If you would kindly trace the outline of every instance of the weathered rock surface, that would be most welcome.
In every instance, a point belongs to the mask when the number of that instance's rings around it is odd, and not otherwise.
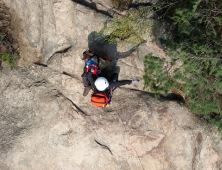
[[[14,16],[15,33],[17,33],[20,49],[21,60],[19,62],[19,67],[11,71],[5,66],[0,72],[0,163],[0,169],[5,170],[47,169],[104,170],[120,169],[125,170],[163,170],[194,169],[199,170],[208,169],[217,170],[222,169],[222,143],[217,130],[194,117],[183,104],[165,99],[157,100],[149,93],[141,91],[142,83],[138,85],[123,86],[115,91],[112,104],[109,108],[102,109],[93,107],[89,104],[90,96],[82,97],[83,87],[81,83],[81,76],[83,64],[80,57],[83,51],[89,48],[108,56],[113,60],[111,69],[117,70],[118,65],[120,69],[120,79],[127,78],[140,78],[143,74],[143,58],[147,53],[152,52],[164,58],[164,53],[154,44],[149,41],[135,50],[129,48],[124,51],[122,47],[105,44],[101,36],[98,40],[93,33],[101,29],[108,18],[105,14],[79,4],[74,1],[44,0],[40,1],[28,0],[21,1],[17,0],[3,0],[7,5]],[[108,6],[108,1],[97,1],[104,6]],[[33,64],[33,62],[42,63],[39,65]]]

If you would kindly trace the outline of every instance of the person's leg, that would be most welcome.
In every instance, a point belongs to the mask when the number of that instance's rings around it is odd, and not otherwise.
[[[91,89],[91,86],[86,86],[85,88],[84,86],[83,96],[87,96]]]
[[[87,96],[87,95],[89,92],[91,88],[90,83],[87,77],[87,72],[84,72],[82,75],[82,77],[84,88],[83,96]]]
[[[87,72],[85,70],[84,73],[81,75],[84,87],[91,85],[90,84],[90,83],[87,77]]]

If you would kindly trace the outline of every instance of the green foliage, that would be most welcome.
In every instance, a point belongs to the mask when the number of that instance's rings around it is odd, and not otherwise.
[[[0,28],[0,64],[3,62],[7,62],[12,70],[16,65],[17,57],[18,57],[15,47],[14,49],[12,44],[16,44],[16,42],[13,38],[11,33],[9,32],[13,31],[10,29],[11,17],[10,13],[8,12],[9,10],[5,5],[1,3],[0,8],[0,17],[1,21]]]
[[[6,35],[4,32],[4,29],[0,29],[0,62],[7,62],[12,70],[17,64],[17,60],[15,51],[13,51],[13,48],[9,41],[6,39],[3,38],[7,36]]]
[[[166,70],[164,72],[164,65],[165,61],[157,57],[155,57],[150,54],[145,57],[144,62],[144,68],[145,73],[143,77],[144,81],[144,86],[154,92],[158,94],[166,94],[173,88],[180,90],[186,98],[186,102],[192,112],[199,114],[207,115],[210,113],[218,113],[222,110],[220,109],[221,103],[221,97],[217,91],[218,87],[212,83],[216,83],[209,78],[213,77],[207,77],[202,68],[194,62],[189,62],[183,65],[178,69],[175,70],[173,74],[170,75]],[[222,83],[220,81],[220,90]]]
[[[110,35],[106,42],[114,43],[117,38],[130,43],[139,43],[144,41],[143,37],[150,33],[151,28],[154,22],[150,19],[151,9],[154,9],[159,16],[155,17],[160,21],[164,21],[172,24],[171,31],[173,39],[162,39],[160,42],[166,46],[168,56],[171,57],[171,61],[166,61],[150,54],[145,57],[144,64],[144,68],[145,74],[143,78],[144,80],[144,88],[148,88],[155,93],[157,98],[161,94],[165,95],[173,88],[179,91],[183,96],[186,103],[192,112],[196,113],[217,126],[222,130],[222,44],[222,3],[218,0],[164,0],[160,3],[152,7],[146,7],[135,9],[130,9],[126,15],[121,15],[113,20],[108,26],[100,31],[100,34]],[[124,6],[122,1],[116,0],[112,0],[113,5],[116,7]],[[174,64],[179,60],[183,63],[179,68]],[[174,71],[169,73],[166,66],[170,66],[171,65]]]
[[[15,60],[13,56],[13,55],[9,53],[5,50],[1,56],[0,54],[0,61],[8,62],[9,65],[12,70],[17,64],[16,58]]]
[[[160,40],[167,48],[168,57],[169,55],[172,61],[171,64],[173,67],[175,60],[181,60],[183,64],[180,68],[176,69],[171,75],[158,66],[165,62],[156,58],[157,63],[151,63],[153,56],[149,55],[145,58],[144,64],[145,68],[145,74],[144,78],[145,82],[145,87],[150,87],[150,89],[157,93],[168,92],[174,87],[182,92],[183,96],[185,96],[185,100],[191,111],[200,115],[201,115],[210,122],[218,126],[219,129],[222,130],[222,118],[221,114],[222,110],[222,33],[222,3],[218,0],[212,0],[208,1],[202,0],[164,0],[157,9],[161,16],[160,18],[173,24],[171,32],[173,35],[173,39]],[[151,69],[156,68],[152,72],[146,71]],[[151,88],[153,82],[154,82],[155,89]],[[151,66],[152,64],[155,64],[159,67]],[[150,61],[150,65],[146,63]],[[217,116],[210,116],[214,114]],[[150,73],[155,76],[149,75]]]
[[[152,91],[158,94],[161,93],[167,94],[168,93],[168,89],[172,88],[174,83],[170,78],[166,72],[163,72],[163,69],[164,61],[157,57],[152,56],[152,54],[148,54],[145,58],[144,63],[144,68],[145,73],[143,77],[144,81],[144,88],[148,88]]]
[[[0,33],[0,61],[7,62],[12,70],[17,64],[17,61],[15,57],[13,57],[13,55],[7,51],[7,49],[2,50],[3,46],[2,44],[5,43],[3,39],[4,36]],[[11,44],[7,43],[7,47],[8,46]]]
[[[119,7],[125,7],[129,6],[129,5],[131,1],[129,0],[111,0],[111,2],[113,6],[118,8]]]
[[[107,40],[108,43],[113,43],[116,41],[116,37],[127,42],[138,44],[144,41],[143,36],[151,31],[152,23],[153,22],[150,18],[150,13],[152,9],[149,7],[140,7],[142,8],[129,10],[126,15],[122,15],[118,17],[113,19],[111,23],[100,31],[100,34],[107,34],[110,36]]]
[[[208,58],[212,57],[217,59],[220,58],[222,50],[221,45],[221,40],[222,31],[221,27],[222,15],[222,7],[218,8],[220,0],[213,0],[209,1],[201,0],[188,0],[184,1],[180,0],[175,2],[175,0],[168,0],[162,5],[169,6],[169,8],[163,8],[164,15],[164,19],[169,19],[173,22],[174,28],[172,31],[174,34],[174,40],[168,40],[167,44],[169,49],[175,50],[179,47],[183,51],[200,58]]]

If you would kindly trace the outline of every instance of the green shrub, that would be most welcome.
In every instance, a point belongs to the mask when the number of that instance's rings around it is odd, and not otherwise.
[[[5,27],[0,27],[0,62],[7,62],[12,70],[17,64],[17,60],[18,56],[16,51],[13,47],[11,42],[7,39],[10,39],[8,38],[9,36],[11,40],[12,38],[10,34],[9,35],[7,29],[9,28]]]
[[[168,93],[169,89],[171,89],[173,85],[173,82],[170,77],[167,73],[168,72],[163,71],[163,66],[165,61],[160,59],[160,58],[153,56],[151,55],[153,54],[149,54],[145,57],[144,62],[144,71],[145,73],[143,77],[144,81],[144,88],[148,88],[151,91],[157,93],[157,97],[161,93],[166,95]]]
[[[164,60],[149,54],[145,57],[144,64],[144,88],[147,88],[151,91],[155,92],[157,97],[161,94],[167,95],[172,88],[177,90],[180,92],[191,111],[203,117],[210,122],[218,126],[219,129],[222,130],[222,4],[220,0],[164,0],[160,3],[152,7],[159,16],[155,18],[161,22],[165,21],[172,25],[170,29],[172,39],[161,39],[160,42],[166,46],[167,54],[172,60],[168,63]],[[150,6],[137,9],[132,9],[125,15],[113,19],[110,25],[99,32],[103,34],[109,35],[108,42],[111,43],[115,42],[116,38],[133,43],[141,43],[148,32],[149,34],[154,21],[150,17],[152,12]],[[165,64],[172,67],[176,67],[175,62],[178,60],[182,61],[182,65],[171,73],[165,68]],[[122,1],[113,0],[116,6],[120,6]]]
[[[12,52],[10,53],[8,52],[7,47],[11,49],[12,49],[11,45],[8,41],[4,41],[3,38],[3,36],[0,32],[0,61],[7,62],[12,70],[17,64],[17,60],[13,53]],[[7,45],[5,45],[3,47],[3,43]]]
[[[111,0],[112,5],[117,8],[120,7],[128,7],[131,1],[129,0]]]
[[[147,69],[153,69],[147,64],[148,58],[155,58],[149,54],[144,60],[145,67],[145,74],[144,78],[145,82],[145,86],[148,79],[147,76],[155,82],[151,87],[155,86],[155,92],[169,92],[172,87],[173,87],[181,91],[190,110],[202,116],[210,122],[218,126],[221,131],[222,127],[222,118],[221,114],[222,108],[222,24],[222,3],[218,0],[212,0],[208,1],[202,0],[165,0],[156,8],[158,13],[161,14],[161,21],[163,20],[173,24],[171,31],[173,38],[161,40],[161,43],[165,45],[167,49],[167,53],[171,58],[172,64],[173,66],[175,60],[181,60],[183,64],[170,75],[167,73],[164,74],[163,68],[155,67],[155,77],[148,75]],[[162,64],[165,61],[155,60]],[[214,114],[217,116],[210,116]]]
[[[0,54],[0,61],[8,62],[9,65],[12,70],[17,64],[17,61],[16,60],[13,56],[13,55],[9,53],[5,50],[1,56]]]
[[[173,72],[173,74],[169,74],[167,70],[164,71],[163,64],[167,62],[157,57],[155,57],[150,54],[145,57],[144,64],[144,68],[145,73],[143,77],[144,81],[145,88],[149,88],[153,92],[166,95],[172,88],[176,88],[178,90],[182,92],[183,96],[185,96],[185,101],[191,110],[193,112],[199,114],[219,113],[222,110],[220,109],[221,103],[221,95],[217,91],[217,86],[214,86],[213,81],[211,81],[210,77],[206,76],[204,69],[203,71],[201,65],[197,65],[196,63],[192,62],[183,65],[178,69]]]
[[[102,34],[107,34],[110,36],[107,40],[108,43],[113,43],[116,41],[116,37],[127,42],[138,44],[144,41],[143,36],[148,33],[150,33],[152,26],[153,22],[150,18],[150,14],[152,9],[149,7],[144,7],[142,8],[129,10],[126,15],[122,15],[118,17],[113,19],[111,23],[106,27],[102,29],[99,33]]]

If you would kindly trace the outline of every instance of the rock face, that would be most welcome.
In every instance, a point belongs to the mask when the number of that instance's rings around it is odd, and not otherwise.
[[[183,104],[165,99],[156,100],[151,93],[142,91],[142,83],[135,85],[127,85],[117,89],[114,93],[113,101],[110,107],[104,109],[92,107],[89,103],[90,95],[82,97],[83,89],[81,78],[83,64],[81,57],[83,50],[90,48],[113,59],[112,68],[115,72],[120,68],[120,79],[130,79],[143,77],[143,58],[147,53],[152,52],[164,58],[164,53],[154,44],[149,41],[139,46],[136,50],[115,45],[105,44],[103,37],[97,38],[94,33],[100,30],[109,16],[105,9],[101,9],[97,6],[104,6],[110,9],[109,1],[85,1],[81,4],[77,1],[42,0],[38,1],[30,0],[2,0],[9,7],[14,19],[12,24],[18,37],[21,58],[19,62],[19,67],[11,71],[6,65],[0,72],[0,130],[0,170],[7,170],[46,169],[105,170],[121,169],[126,170],[175,170],[181,169],[210,170],[217,170],[222,169],[222,142],[216,129],[193,116]],[[94,3],[97,9],[84,5]]]

